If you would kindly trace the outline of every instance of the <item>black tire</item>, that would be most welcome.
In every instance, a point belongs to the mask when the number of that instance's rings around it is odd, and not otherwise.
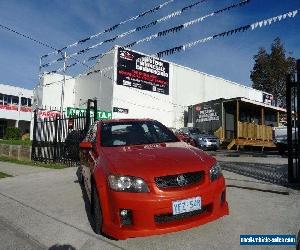
[[[92,187],[92,210],[93,228],[95,233],[98,234],[102,234],[102,225],[103,221],[101,208],[98,193],[96,188],[94,184]]]
[[[84,184],[84,178],[82,172],[82,167],[80,166],[79,165],[77,174],[78,178],[78,182],[82,185]]]
[[[297,241],[296,246],[296,250],[300,250],[300,229],[297,236],[297,240],[296,238]]]
[[[286,146],[283,144],[278,144],[277,147],[278,153],[283,156],[286,155],[287,146]]]

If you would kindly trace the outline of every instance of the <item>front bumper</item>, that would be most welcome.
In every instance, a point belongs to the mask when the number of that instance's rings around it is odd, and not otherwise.
[[[198,226],[217,219],[229,213],[228,205],[226,199],[225,182],[223,176],[213,183],[206,185],[192,188],[177,192],[172,191],[161,194],[155,193],[127,193],[108,191],[109,200],[108,205],[109,211],[103,211],[103,226],[102,231],[106,234],[118,239],[126,239],[132,237],[137,237],[161,234],[183,230]],[[180,200],[200,196],[202,201],[202,206],[203,210],[185,215],[181,216],[172,216],[172,201]],[[121,226],[120,219],[119,213],[120,209],[130,209],[132,212],[132,225]],[[221,197],[223,192],[223,201]]]
[[[217,149],[221,146],[220,145],[219,143],[211,142],[204,142],[203,144],[203,142],[199,144],[201,148],[212,149]]]

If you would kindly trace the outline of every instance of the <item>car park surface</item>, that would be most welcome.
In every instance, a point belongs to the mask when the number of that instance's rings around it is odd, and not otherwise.
[[[89,208],[89,203],[76,174],[77,168],[69,168],[65,169],[45,171],[30,173],[0,180],[0,217],[5,218],[5,222],[12,226],[10,230],[21,232],[25,240],[20,242],[19,233],[10,233],[0,234],[0,241],[7,243],[10,239],[18,243],[19,248],[6,248],[7,244],[0,244],[0,250],[21,249],[24,245],[35,246],[27,249],[47,249],[51,247],[64,246],[87,250],[102,249],[214,249],[232,250],[240,249],[239,234],[297,234],[300,227],[300,195],[299,191],[286,189],[290,195],[284,195],[265,191],[274,189],[275,185],[269,184],[250,178],[224,171],[224,175],[227,180],[227,185],[232,185],[234,180],[234,185],[254,187],[263,191],[258,191],[234,187],[227,188],[227,196],[230,206],[230,215],[208,224],[183,231],[156,236],[129,239],[124,241],[115,241],[95,234],[91,227]],[[267,164],[284,164],[277,161],[282,158],[267,158]],[[17,169],[22,168],[25,174],[27,166],[15,165]],[[257,163],[266,158],[252,157]],[[247,158],[233,157],[237,162],[239,158],[246,162]],[[258,249],[275,249],[267,246]],[[243,247],[243,249],[257,249],[257,247],[253,248]],[[230,157],[225,158],[230,162]]]

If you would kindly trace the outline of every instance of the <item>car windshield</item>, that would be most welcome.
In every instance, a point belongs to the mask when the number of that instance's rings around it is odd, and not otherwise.
[[[155,121],[129,121],[124,122],[116,122],[106,123],[102,124],[101,133],[101,145],[105,147],[127,146],[132,145],[148,144],[168,142],[178,142],[179,140],[169,129],[160,123]]]
[[[191,130],[190,128],[190,133],[193,134],[200,134],[200,130],[197,128],[192,128]]]

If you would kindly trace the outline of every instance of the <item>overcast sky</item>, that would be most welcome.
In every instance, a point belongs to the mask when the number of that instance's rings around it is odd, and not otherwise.
[[[0,24],[10,27],[44,42],[56,48],[60,48],[101,31],[133,16],[150,9],[166,1],[162,0],[16,0],[0,0]],[[287,51],[292,53],[293,57],[300,58],[300,12],[295,18],[286,20],[282,22],[253,31],[241,33],[232,36],[214,40],[181,53],[168,56],[163,59],[249,86],[251,85],[250,72],[253,66],[253,56],[261,46],[269,49],[272,42],[276,37],[280,37]],[[248,5],[219,14],[180,32],[133,47],[134,50],[150,54],[225,31],[300,8],[300,0],[251,0]],[[51,51],[51,50],[24,38],[0,28],[0,83],[30,88],[34,87],[38,80],[39,60],[40,56]],[[111,48],[114,44],[125,45],[149,35],[205,15],[239,1],[229,0],[208,0],[181,15],[161,24],[107,44],[92,51],[89,55],[95,55],[106,51]],[[134,28],[158,19],[197,1],[185,0],[175,0],[174,2],[156,12],[121,26],[117,29],[68,52],[68,54]],[[76,66],[68,74],[74,74],[85,71],[84,66]],[[83,60],[87,57],[83,55],[77,59]]]

